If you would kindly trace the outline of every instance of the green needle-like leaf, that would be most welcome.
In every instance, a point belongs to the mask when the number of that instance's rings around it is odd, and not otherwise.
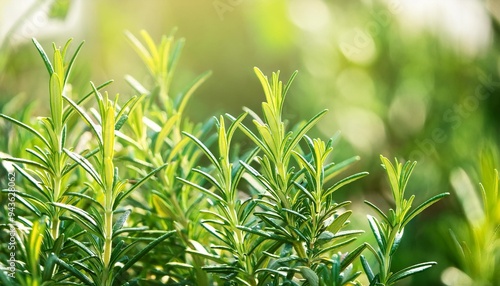
[[[378,223],[376,219],[372,216],[368,215],[367,217],[369,222],[369,225],[374,235],[378,245],[380,249],[385,250],[386,248],[386,242],[381,231]]]
[[[450,194],[446,192],[446,193],[439,194],[430,198],[416,208],[405,217],[402,223],[402,227],[406,226],[407,223],[410,222],[413,218],[432,205],[441,199],[449,195]]]
[[[154,248],[163,241],[171,236],[177,232],[173,230],[171,231],[165,232],[165,233],[151,242],[139,252],[135,255],[121,268],[114,275],[115,279],[121,275],[122,273],[126,271],[131,267],[138,261],[143,257],[149,253]]]
[[[397,281],[409,276],[423,271],[437,264],[436,262],[426,262],[418,264],[417,264],[403,269],[391,275],[387,282],[390,284],[394,283]]]
[[[287,143],[284,149],[284,152],[283,157],[286,158],[290,155],[291,152],[307,132],[326,114],[327,110],[323,110],[308,121],[299,131],[295,133],[295,135],[289,143]]]
[[[344,225],[353,212],[351,211],[346,211],[334,219],[332,223],[326,229],[334,234],[338,232]]]
[[[65,149],[64,148],[64,152],[71,158],[81,166],[99,185],[104,187],[104,185],[99,174],[94,168],[90,162],[84,157],[69,150]]]
[[[193,81],[185,91],[181,93],[181,99],[179,103],[176,107],[178,115],[179,114],[183,114],[188,102],[195,91],[210,77],[212,73],[211,71],[206,71],[208,72],[205,72],[200,75],[195,79]]]
[[[56,202],[53,202],[52,204],[59,207],[66,209],[79,216],[91,225],[97,228],[98,224],[93,216],[84,210],[81,209],[75,206]]]
[[[360,258],[362,265],[364,271],[367,276],[368,280],[370,283],[374,280],[375,276],[368,262],[364,256],[362,255],[360,255]]]
[[[46,171],[50,172],[51,170],[48,169],[47,166],[44,165],[37,162],[26,159],[19,158],[7,157],[0,156],[0,160],[10,161],[11,162],[29,165],[33,167],[39,168]]]
[[[153,170],[127,190],[118,194],[114,202],[114,206],[112,207],[116,208],[124,198],[125,198],[132,192],[136,189],[143,185],[146,181],[158,172],[167,166],[168,165],[167,163]]]
[[[374,210],[375,210],[376,214],[377,212],[383,220],[389,223],[390,221],[389,219],[377,206],[370,202],[365,200],[364,202]]]
[[[366,172],[361,172],[356,174],[355,174],[345,178],[339,181],[332,186],[330,187],[324,192],[323,197],[327,197],[328,196],[340,188],[353,182],[368,175],[370,173]]]
[[[303,266],[302,265],[299,269],[303,277],[307,280],[308,284],[308,285],[315,286],[319,286],[319,278],[317,274],[311,269],[307,267]]]
[[[53,73],[50,78],[50,86],[49,90],[50,98],[50,102],[51,118],[53,122],[54,126],[56,132],[60,132],[62,128],[63,105],[62,94],[62,87],[60,81],[60,77],[58,73]]]
[[[50,148],[51,145],[49,143],[40,133],[28,125],[17,120],[6,115],[2,114],[0,114],[0,117],[4,118],[17,125],[27,130],[34,135],[40,139],[45,145],[46,146]]]
[[[367,246],[367,244],[365,243],[357,247],[346,255],[343,259],[340,266],[340,270],[342,271],[346,269],[349,265],[353,263],[356,258],[364,251]]]
[[[54,73],[54,69],[46,53],[43,48],[38,41],[34,38],[32,38],[32,40],[35,46],[43,60],[48,71],[50,76]]]
[[[57,262],[58,265],[62,267],[68,271],[74,276],[80,280],[85,285],[91,285],[91,286],[95,285],[89,277],[88,277],[83,273],[71,265],[65,262],[59,258],[56,258]]]

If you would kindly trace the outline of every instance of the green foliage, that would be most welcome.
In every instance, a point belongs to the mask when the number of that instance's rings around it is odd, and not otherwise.
[[[61,50],[54,45],[54,57],[52,62],[39,43],[34,39],[35,45],[43,60],[50,77],[49,88],[50,117],[39,118],[41,129],[37,130],[27,124],[3,114],[0,116],[30,133],[33,139],[33,147],[25,150],[34,158],[20,158],[6,157],[1,159],[11,161],[16,171],[23,175],[32,185],[25,187],[25,192],[17,192],[17,199],[36,217],[41,218],[47,216],[47,225],[50,230],[49,235],[43,234],[45,226],[25,220],[21,221],[28,227],[32,227],[29,243],[19,242],[27,248],[25,256],[27,262],[19,271],[24,274],[23,267],[30,274],[23,285],[39,285],[50,282],[66,281],[69,276],[87,285],[116,285],[121,278],[120,274],[124,272],[156,245],[172,235],[175,231],[169,231],[152,241],[142,250],[129,259],[126,255],[140,240],[150,240],[151,236],[135,237],[126,246],[123,239],[131,240],[130,234],[143,229],[122,229],[124,221],[117,225],[113,221],[113,215],[123,211],[117,209],[120,202],[164,166],[153,170],[142,179],[127,188],[128,181],[119,179],[118,168],[114,168],[115,132],[122,126],[138,99],[134,96],[119,109],[117,101],[110,101],[106,92],[104,96],[97,90],[108,84],[95,87],[92,83],[92,92],[85,96],[76,103],[65,93],[68,78],[75,59],[83,43],[79,45],[69,62],[63,62],[71,40]],[[97,142],[95,149],[77,153],[72,146],[67,146],[68,137],[75,141],[79,136],[68,133],[70,118],[75,113],[79,114],[94,135]],[[97,124],[79,104],[94,94],[99,108],[96,114]],[[38,275],[38,264],[50,263],[51,271]],[[121,231],[129,234],[122,238],[115,235]],[[123,261],[123,267],[114,267],[117,261]],[[113,239],[121,247],[113,249]],[[81,167],[89,177],[80,172],[76,167]],[[43,240],[45,248],[39,248]],[[90,177],[95,182],[89,184]],[[86,200],[85,204],[79,200]]]
[[[386,158],[381,156],[382,165],[386,171],[395,204],[395,210],[390,209],[388,214],[383,213],[380,209],[370,202],[366,202],[376,213],[381,219],[368,215],[369,226],[376,240],[377,248],[370,246],[369,248],[375,256],[378,263],[378,273],[374,273],[364,256],[361,256],[362,264],[370,282],[370,285],[394,285],[397,281],[425,270],[436,264],[436,262],[427,262],[416,264],[395,272],[392,269],[392,259],[402,240],[405,226],[417,215],[430,206],[450,193],[443,193],[433,197],[411,210],[415,195],[411,195],[409,199],[405,199],[405,190],[411,174],[417,162],[412,162],[408,161],[403,164],[396,159],[394,165]]]
[[[500,222],[500,213],[498,207],[500,200],[498,185],[499,183],[499,177],[495,161],[497,157],[492,147],[483,148],[479,162],[480,178],[479,191],[480,195],[476,193],[468,193],[469,200],[478,200],[482,201],[482,208],[470,210],[467,202],[461,201],[466,213],[476,212],[474,216],[468,216],[466,222],[466,232],[457,234],[455,230],[450,230],[461,272],[459,272],[464,285],[495,285],[500,283],[500,279],[498,275],[500,263],[500,236],[499,232]]]
[[[366,176],[367,172],[344,173],[360,158],[355,156],[336,163],[331,158],[339,135],[326,140],[307,136],[327,111],[322,111],[307,121],[291,126],[283,117],[284,100],[296,73],[283,85],[277,72],[269,79],[256,67],[255,72],[265,94],[261,116],[249,109],[237,117],[226,114],[204,124],[194,124],[184,114],[188,102],[196,90],[209,76],[210,72],[203,73],[174,97],[171,84],[184,41],[165,35],[157,45],[146,31],[141,31],[141,40],[127,32],[126,37],[149,71],[152,80],[150,85],[143,84],[130,75],[125,77],[136,95],[123,102],[101,91],[109,82],[96,86],[92,83],[90,93],[72,94],[68,79],[83,42],[67,61],[66,57],[71,40],[62,49],[55,46],[52,61],[37,40],[33,40],[49,74],[49,117],[38,117],[39,125],[33,126],[27,114],[18,119],[4,114],[0,116],[18,128],[18,138],[24,139],[16,147],[5,141],[7,149],[2,155],[25,180],[16,180],[16,198],[22,206],[17,217],[17,240],[20,247],[16,281],[0,274],[0,280],[11,285],[136,285],[144,282],[150,285],[359,285],[368,278],[370,285],[388,285],[433,266],[434,262],[420,263],[393,273],[391,265],[393,255],[400,244],[404,229],[413,218],[447,194],[440,194],[411,209],[415,195],[406,200],[404,191],[415,163],[392,164],[382,156],[382,162],[387,172],[396,208],[386,215],[375,205],[368,203],[381,217],[367,217],[379,249],[358,240],[364,231],[349,223],[354,211],[347,209],[352,202],[339,200],[336,191],[350,188],[352,183]],[[376,274],[362,254],[368,248],[375,254],[379,270]],[[15,148],[25,148],[25,154]],[[360,256],[362,268],[357,262]]]
[[[321,112],[305,123],[300,124],[288,131],[282,117],[283,102],[296,72],[284,87],[279,80],[279,73],[274,74],[270,83],[260,70],[254,69],[263,87],[267,99],[262,105],[264,120],[255,115],[253,122],[257,129],[258,135],[245,126],[241,129],[262,151],[263,155],[256,158],[260,170],[247,164],[243,165],[261,185],[266,192],[259,193],[258,204],[262,211],[255,212],[256,217],[264,223],[263,230],[256,233],[289,246],[295,251],[296,256],[287,261],[293,267],[277,268],[269,267],[264,270],[288,278],[299,272],[308,283],[317,284],[319,280],[317,272],[320,265],[331,265],[331,255],[341,247],[353,241],[358,231],[341,231],[347,224],[351,211],[346,211],[341,213],[341,209],[349,204],[349,202],[336,203],[331,194],[339,188],[367,174],[363,173],[356,174],[341,180],[329,187],[325,187],[325,182],[332,178],[348,166],[345,162],[338,165],[326,161],[332,151],[334,139],[325,142],[320,139],[311,139],[305,135],[310,130],[326,111]],[[298,145],[303,139],[307,145],[310,152],[303,152]],[[292,164],[292,157],[298,164]]]
[[[127,31],[127,39],[147,67],[153,80],[153,86],[146,88],[129,74],[125,79],[135,91],[143,95],[143,99],[139,101],[135,109],[130,115],[128,128],[131,135],[119,134],[120,139],[127,148],[122,151],[123,160],[130,163],[130,177],[136,177],[143,168],[167,166],[157,174],[158,180],[146,182],[145,188],[153,191],[143,194],[143,198],[134,198],[132,203],[152,209],[151,215],[158,219],[151,221],[150,228],[178,230],[178,239],[164,248],[157,249],[158,253],[180,253],[180,255],[159,256],[155,258],[169,263],[158,266],[159,273],[168,273],[167,281],[178,281],[177,277],[182,277],[190,281],[197,281],[198,285],[208,285],[209,279],[206,272],[201,269],[205,264],[203,257],[190,255],[187,251],[193,251],[209,243],[199,224],[204,216],[198,211],[207,204],[203,195],[191,191],[178,177],[202,184],[203,180],[200,174],[191,171],[198,163],[203,153],[188,138],[182,136],[182,132],[188,132],[205,139],[207,144],[213,140],[207,135],[211,125],[193,124],[183,114],[189,100],[198,87],[210,76],[211,72],[205,72],[199,76],[175,97],[171,96],[170,86],[182,48],[184,40],[175,40],[173,34],[163,37],[157,46],[146,31],[140,31],[147,48],[133,35]]]
[[[249,231],[255,223],[255,219],[251,216],[255,209],[256,205],[255,201],[250,198],[243,201],[238,198],[238,187],[244,173],[243,163],[230,164],[230,147],[232,137],[246,115],[244,113],[226,129],[224,119],[222,115],[217,123],[218,131],[218,146],[219,156],[215,156],[204,143],[190,134],[185,133],[206,154],[215,170],[215,176],[196,168],[192,170],[200,175],[215,187],[213,191],[192,182],[182,179],[184,183],[199,190],[212,200],[213,210],[202,211],[210,217],[201,221],[201,225],[212,235],[217,239],[219,244],[210,246],[214,250],[228,252],[231,256],[220,255],[215,252],[208,256],[198,251],[198,255],[205,256],[218,264],[203,267],[206,271],[224,275],[224,280],[233,280],[245,285],[257,285],[258,281],[256,272],[266,260],[262,252],[274,246]],[[248,153],[244,161],[248,162],[253,160],[258,148]]]
[[[219,274],[226,280],[233,280],[246,285],[263,285],[267,283],[279,284],[294,281],[297,274],[314,286],[319,283],[318,269],[326,270],[332,263],[331,255],[342,246],[354,241],[354,237],[360,231],[340,231],[346,225],[351,212],[347,211],[340,214],[340,209],[350,202],[335,203],[331,194],[340,187],[365,175],[366,173],[357,174],[342,180],[328,188],[324,189],[325,173],[331,177],[342,171],[348,164],[326,164],[326,160],[332,149],[333,139],[326,143],[319,139],[311,140],[305,134],[324,113],[320,113],[308,122],[288,131],[281,118],[284,98],[295,73],[284,88],[278,78],[278,74],[274,74],[271,85],[259,69],[255,69],[264,89],[267,101],[263,103],[264,121],[256,116],[253,121],[258,131],[259,137],[242,123],[248,113],[244,113],[237,118],[227,116],[233,121],[226,131],[224,116],[217,121],[218,131],[218,155],[214,155],[207,146],[193,135],[187,134],[203,151],[215,169],[215,176],[199,169],[192,170],[201,175],[215,187],[215,191],[185,180],[186,184],[194,187],[209,196],[214,202],[216,211],[205,211],[213,217],[202,221],[202,225],[215,237],[223,243],[215,246],[211,249],[220,249],[232,253],[230,261],[219,256],[212,257],[214,261],[224,263],[204,268],[208,271]],[[231,141],[236,129],[241,129],[257,146],[238,161],[231,163],[230,156]],[[253,178],[251,182],[257,184],[248,191],[251,197],[244,200],[238,199],[239,185],[246,170]],[[310,153],[302,153],[298,145],[302,139],[306,140]],[[342,272],[353,261],[344,259],[341,268],[337,272]],[[353,253],[359,254],[364,247],[364,244]],[[298,164],[291,165],[294,154]],[[255,163],[260,167],[260,171],[250,163]],[[353,281],[359,274],[350,277]],[[260,152],[264,153],[261,157],[256,155]]]

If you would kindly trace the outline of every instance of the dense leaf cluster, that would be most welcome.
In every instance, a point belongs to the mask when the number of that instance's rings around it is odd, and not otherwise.
[[[12,163],[13,171],[20,173],[16,195],[20,208],[16,220],[16,237],[19,248],[15,280],[2,272],[0,279],[6,285],[165,285],[360,285],[367,280],[369,285],[392,285],[399,280],[431,267],[435,262],[420,263],[393,273],[392,259],[403,237],[404,229],[414,217],[448,194],[436,195],[412,210],[415,195],[405,198],[405,189],[416,162],[394,163],[381,156],[382,166],[386,169],[395,205],[387,214],[368,201],[379,217],[367,216],[377,246],[357,241],[363,231],[350,225],[349,201],[338,201],[334,192],[369,174],[365,172],[343,175],[350,165],[360,159],[356,156],[340,162],[333,162],[331,158],[338,136],[328,139],[310,138],[307,134],[327,111],[322,111],[307,121],[291,127],[283,117],[283,105],[295,73],[285,85],[280,81],[278,71],[269,80],[258,68],[254,68],[265,95],[261,115],[248,109],[239,116],[223,115],[203,125],[191,123],[183,114],[191,94],[210,76],[208,72],[201,75],[174,98],[170,87],[183,43],[172,36],[164,36],[158,46],[146,32],[141,32],[142,42],[129,32],[127,38],[148,69],[153,80],[148,88],[128,74],[125,78],[138,95],[122,103],[101,90],[111,82],[97,86],[91,83],[91,91],[82,96],[72,93],[67,80],[82,43],[67,62],[66,57],[70,41],[61,49],[55,46],[52,61],[39,43],[33,40],[49,73],[50,117],[40,117],[36,126],[3,114],[2,118],[18,127],[19,134],[30,134],[17,146],[24,148],[20,156],[2,156],[3,161]],[[371,251],[375,258],[373,264],[361,253]],[[250,143],[239,144],[241,136]]]

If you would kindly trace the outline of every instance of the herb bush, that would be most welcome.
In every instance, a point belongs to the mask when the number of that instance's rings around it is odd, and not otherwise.
[[[128,32],[127,39],[151,73],[152,84],[145,86],[128,74],[126,80],[138,96],[122,101],[103,91],[112,81],[96,85],[91,82],[87,91],[73,91],[69,83],[71,70],[83,43],[69,56],[70,40],[61,48],[54,44],[51,58],[37,41],[33,41],[47,69],[50,112],[49,117],[37,117],[35,121],[29,108],[20,114],[0,115],[10,126],[2,155],[3,164],[10,174],[15,174],[15,223],[4,220],[5,229],[1,236],[8,238],[10,225],[14,225],[16,263],[11,274],[7,244],[2,244],[0,281],[5,285],[340,285],[392,285],[404,278],[430,268],[435,262],[424,262],[409,266],[392,264],[408,223],[424,210],[448,194],[439,194],[414,207],[415,195],[407,196],[404,191],[416,162],[392,162],[381,155],[381,161],[390,186],[394,207],[385,212],[372,203],[365,202],[374,211],[366,217],[376,243],[371,245],[358,239],[363,230],[350,223],[349,201],[337,201],[336,191],[365,176],[367,172],[349,173],[349,167],[358,160],[357,156],[335,163],[331,158],[338,135],[326,140],[308,137],[308,133],[327,111],[322,111],[310,119],[291,127],[283,116],[284,100],[296,73],[283,85],[278,71],[269,78],[255,67],[255,72],[265,94],[261,113],[247,109],[240,116],[222,115],[204,124],[195,124],[184,116],[184,111],[194,92],[210,76],[209,72],[202,74],[176,96],[170,87],[184,41],[169,35],[162,38],[158,45],[144,30],[140,40]],[[252,144],[237,144],[242,137]],[[11,189],[5,189],[1,198],[6,198]],[[6,203],[3,213],[11,212]]]

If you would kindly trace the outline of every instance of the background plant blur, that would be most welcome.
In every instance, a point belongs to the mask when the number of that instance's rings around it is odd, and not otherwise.
[[[239,114],[243,105],[260,111],[261,88],[253,73],[253,67],[258,66],[266,73],[277,70],[287,77],[295,70],[300,71],[283,110],[291,120],[311,117],[324,107],[330,110],[313,131],[315,136],[327,138],[340,129],[342,138],[335,155],[339,161],[358,153],[362,159],[356,168],[370,171],[370,175],[354,184],[349,191],[340,191],[338,195],[353,199],[353,221],[367,225],[365,215],[369,211],[361,202],[366,199],[380,205],[389,204],[388,188],[378,154],[419,161],[408,187],[411,193],[418,193],[423,198],[439,192],[451,191],[452,196],[425,212],[411,224],[394,263],[404,265],[426,260],[430,253],[438,265],[425,273],[403,281],[409,285],[455,284],[462,271],[469,273],[466,265],[456,253],[449,228],[459,240],[467,240],[474,219],[470,214],[482,206],[479,183],[490,170],[480,171],[479,151],[486,145],[495,147],[500,139],[500,44],[500,5],[497,1],[459,0],[434,1],[384,0],[361,1],[281,0],[231,0],[161,1],[88,1],[78,0],[16,1],[0,0],[0,111],[22,119],[26,102],[39,114],[48,113],[46,82],[39,77],[45,69],[30,41],[34,36],[45,46],[54,41],[61,44],[71,37],[77,42],[86,41],[70,80],[74,89],[87,88],[90,80],[95,82],[116,81],[108,89],[110,94],[119,93],[129,97],[134,94],[123,78],[124,73],[139,76],[145,74],[139,59],[128,46],[123,31],[148,30],[154,40],[178,26],[177,35],[188,39],[172,89],[177,90],[201,72],[212,70],[213,74],[197,91],[185,112],[194,122],[204,122],[212,116],[226,113]],[[5,135],[6,123],[0,120],[0,127]],[[493,229],[499,222],[488,220]],[[0,141],[3,149],[7,142],[4,137]],[[370,240],[370,233],[365,233],[365,239]],[[499,167],[493,162],[487,166]]]

